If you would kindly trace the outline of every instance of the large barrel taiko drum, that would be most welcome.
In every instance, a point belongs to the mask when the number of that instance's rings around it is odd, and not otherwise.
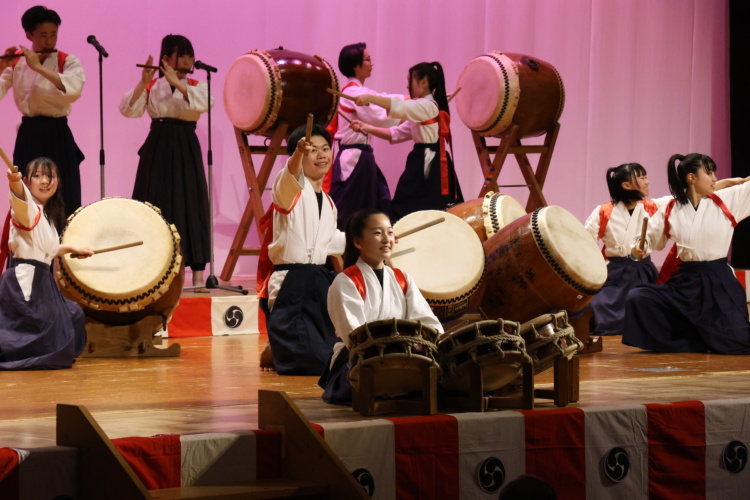
[[[62,243],[84,245],[95,250],[141,241],[142,245],[94,255],[85,259],[72,258],[69,254],[59,258],[58,282],[64,295],[80,304],[87,316],[107,325],[131,325],[150,315],[160,315],[168,319],[178,303],[184,280],[184,267],[180,247],[180,237],[175,227],[167,222],[158,209],[149,204],[125,198],[107,198],[81,208],[72,215],[62,236]]]
[[[559,206],[548,206],[539,208],[504,227],[484,243],[486,259],[485,268],[485,288],[482,300],[482,310],[489,319],[503,318],[523,323],[541,315],[557,310],[563,310],[573,313],[581,311],[603,286],[607,277],[607,267],[599,247],[578,219],[569,212]]]
[[[457,113],[466,126],[485,137],[502,137],[508,134],[511,123],[520,126],[516,138],[533,137],[544,134],[560,117],[563,110],[565,97],[562,79],[556,69],[549,63],[521,54],[494,51],[475,58],[468,63],[459,76],[457,84],[463,90],[455,97]]]
[[[229,68],[224,82],[224,103],[228,118],[234,126],[248,134],[271,136],[280,123],[287,123],[287,136],[296,128],[306,123],[308,114],[312,113],[316,123],[327,125],[335,115],[339,98],[327,92],[328,87],[339,91],[339,83],[335,72],[328,62],[319,56],[312,56],[279,48],[270,51],[253,50],[236,59]]]
[[[487,192],[485,197],[467,201],[453,206],[446,211],[459,217],[469,224],[483,242],[511,222],[526,214],[526,210],[512,197],[493,192]]]

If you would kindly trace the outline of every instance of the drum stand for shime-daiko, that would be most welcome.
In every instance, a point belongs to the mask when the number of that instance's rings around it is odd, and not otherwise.
[[[262,195],[270,176],[275,161],[278,156],[287,154],[286,149],[282,146],[287,130],[287,124],[281,123],[275,130],[268,145],[260,146],[249,146],[246,132],[234,127],[235,133],[249,194],[249,198],[220,276],[222,280],[229,280],[232,276],[239,257],[250,255],[258,256],[260,252],[260,247],[244,247],[245,242],[253,220],[255,220],[260,242],[263,238],[258,222],[264,213],[262,201]],[[263,154],[264,156],[260,170],[256,173],[252,158],[252,154]]]
[[[381,398],[375,397],[375,379],[377,375],[376,370],[371,366],[364,366],[360,368],[358,388],[352,387],[352,409],[364,416],[372,416],[391,413],[426,415],[437,414],[438,404],[437,392],[438,388],[438,366],[425,366],[419,371],[422,379],[422,388],[417,395],[407,397]]]
[[[180,357],[180,344],[175,343],[165,348],[155,346],[161,344],[161,337],[154,337],[154,334],[162,330],[165,320],[163,316],[157,314],[147,316],[132,324],[112,325],[102,323],[86,315],[86,322],[87,342],[81,357],[96,358],[156,357]]]
[[[515,156],[530,192],[525,211],[530,212],[547,204],[542,191],[561,124],[554,122],[546,133],[544,145],[533,145],[523,146],[518,136],[519,126],[515,123],[510,126],[497,146],[488,146],[484,137],[475,131],[471,131],[482,171],[485,180],[478,197],[482,198],[489,191],[499,192],[497,178],[509,153]],[[528,159],[527,154],[540,154],[539,162],[535,173]],[[489,157],[491,153],[495,154],[494,160]],[[521,187],[519,186],[500,186],[504,187]]]

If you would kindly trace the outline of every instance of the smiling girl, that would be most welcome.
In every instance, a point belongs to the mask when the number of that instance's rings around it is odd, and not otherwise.
[[[710,352],[728,354],[750,354],[750,326],[745,292],[728,264],[727,256],[736,224],[750,214],[750,183],[745,179],[726,179],[720,183],[715,177],[716,165],[710,157],[701,154],[673,155],[668,164],[668,180],[673,199],[656,213],[649,221],[647,240],[653,249],[662,249],[669,238],[676,243],[675,250],[679,265],[677,272],[664,285],[646,285],[635,288],[628,293],[622,343],[644,349],[663,352]],[[640,259],[644,253],[635,248],[631,252]],[[728,182],[732,185],[716,193],[717,188]]]
[[[88,247],[60,245],[57,227],[61,227],[64,222],[63,204],[59,190],[59,179],[56,165],[49,158],[38,158],[27,166],[27,178],[17,171],[8,171],[12,225],[10,231],[9,246],[12,253],[12,266],[0,276],[0,369],[5,370],[70,368],[85,346],[86,336],[83,312],[77,304],[63,297],[58,288],[51,271],[52,259],[67,253],[75,253],[89,256],[94,254]]]

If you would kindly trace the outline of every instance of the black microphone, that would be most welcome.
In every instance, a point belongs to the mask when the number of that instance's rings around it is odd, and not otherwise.
[[[94,35],[89,35],[87,38],[87,42],[95,47],[95,48],[99,53],[100,55],[104,57],[108,57],[108,53],[101,45],[96,39]]]
[[[196,69],[201,69],[210,72],[217,72],[217,68],[214,67],[200,61],[195,61],[194,65]]]

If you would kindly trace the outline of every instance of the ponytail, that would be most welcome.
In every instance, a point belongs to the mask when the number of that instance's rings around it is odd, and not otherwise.
[[[623,182],[629,182],[636,184],[637,177],[647,175],[645,168],[638,163],[628,163],[607,169],[606,178],[611,200],[613,203],[622,202],[626,204],[643,199],[642,193],[636,189],[629,190],[622,187]]]
[[[677,201],[683,205],[689,202],[687,194],[688,187],[687,176],[690,174],[696,174],[702,169],[707,173],[716,172],[716,167],[715,162],[707,155],[692,153],[685,156],[678,154],[673,155],[669,160],[668,165],[668,180],[670,192]]]
[[[416,76],[418,80],[427,76],[429,88],[440,110],[450,114],[447,97],[444,74],[442,66],[439,62],[435,61],[430,63],[423,62],[411,67],[409,71],[410,76]]]

